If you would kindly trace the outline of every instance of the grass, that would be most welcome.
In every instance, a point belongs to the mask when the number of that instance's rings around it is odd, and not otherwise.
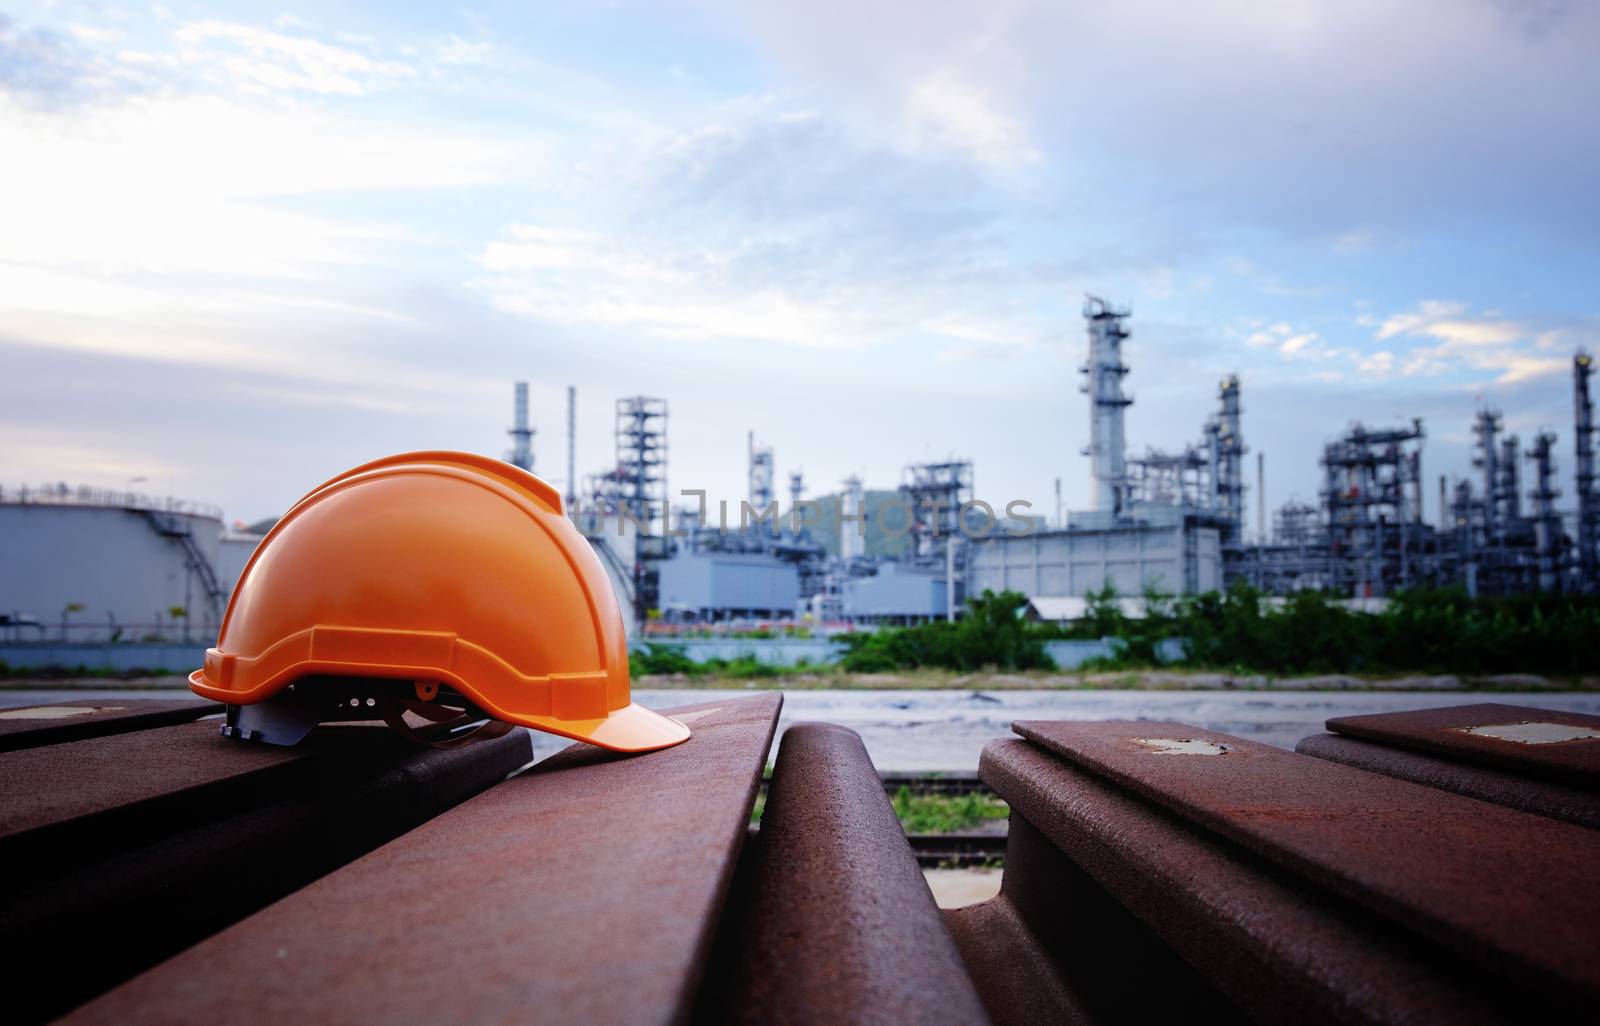
[[[892,799],[894,810],[907,834],[937,834],[970,832],[989,821],[1006,819],[1010,811],[1005,802],[989,794],[973,793],[958,795],[916,794],[903,785]]]
[[[960,795],[916,794],[903,785],[890,801],[906,834],[942,834],[971,832],[987,822],[1005,819],[1010,812],[1006,803],[991,795],[980,793]],[[763,790],[757,797],[751,816],[752,825],[759,824],[766,803],[767,793]]]

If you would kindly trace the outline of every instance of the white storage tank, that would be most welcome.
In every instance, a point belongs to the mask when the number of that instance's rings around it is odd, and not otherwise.
[[[215,638],[227,598],[255,537],[243,535],[224,548],[222,511],[204,505],[103,490],[59,488],[0,490],[0,640],[136,641],[161,639],[205,642]]]

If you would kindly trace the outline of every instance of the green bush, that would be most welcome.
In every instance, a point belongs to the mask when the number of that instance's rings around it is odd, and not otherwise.
[[[630,671],[633,676],[648,674],[694,673],[700,670],[700,665],[687,656],[681,647],[655,643],[646,643],[644,651],[635,651],[630,653]]]
[[[681,674],[725,677],[768,678],[778,676],[785,672],[784,668],[760,662],[751,656],[743,656],[730,660],[712,659],[702,663],[689,658],[682,647],[668,644],[646,643],[644,651],[630,652],[630,672],[635,677],[647,674]]]
[[[1257,589],[1240,583],[1223,593],[1214,592],[1178,599],[1171,611],[1121,625],[1114,635],[1128,642],[1116,664],[1140,665],[1152,662],[1142,643],[1168,636],[1186,640],[1188,665],[1273,673],[1374,672],[1531,673],[1583,673],[1597,670],[1596,649],[1600,644],[1600,597],[1534,594],[1472,599],[1459,589],[1410,590],[1394,595],[1382,613],[1353,612],[1327,593],[1299,591],[1274,608]]]
[[[1008,670],[1050,668],[1051,664],[1043,649],[1043,642],[1054,635],[1021,619],[1027,598],[1019,593],[985,591],[982,596],[968,600],[966,615],[954,622],[941,621],[905,628],[884,628],[871,632],[843,636],[847,649],[840,666],[853,672],[882,672],[896,669],[929,667],[970,671],[991,667]]]

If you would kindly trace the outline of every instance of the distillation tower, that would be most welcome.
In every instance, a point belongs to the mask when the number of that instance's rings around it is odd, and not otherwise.
[[[754,431],[750,431],[747,438],[747,470],[748,496],[751,507],[759,513],[768,509],[775,497],[775,466],[772,446],[757,443]]]
[[[1241,425],[1240,383],[1237,375],[1228,375],[1219,385],[1219,413],[1207,427],[1207,439],[1210,452],[1211,480],[1213,491],[1211,507],[1220,512],[1226,524],[1222,541],[1226,544],[1241,541],[1244,515],[1243,457],[1245,453]]]
[[[1535,488],[1529,493],[1533,503],[1533,519],[1538,565],[1538,586],[1541,591],[1554,591],[1560,589],[1565,576],[1564,543],[1561,520],[1554,504],[1560,493],[1555,486],[1556,465],[1553,453],[1557,438],[1553,432],[1543,431],[1538,434],[1527,457],[1535,469]]]
[[[534,468],[532,442],[534,431],[530,425],[529,413],[528,384],[525,380],[514,383],[514,413],[513,426],[507,431],[512,440],[512,446],[505,458],[507,462],[531,473]]]
[[[1122,359],[1122,344],[1129,334],[1123,322],[1132,313],[1128,308],[1116,309],[1099,297],[1089,296],[1084,307],[1084,315],[1088,323],[1088,358],[1080,370],[1086,376],[1082,389],[1090,398],[1090,441],[1085,453],[1090,457],[1091,484],[1094,510],[1116,516],[1124,512],[1127,484],[1125,461],[1125,410],[1133,401],[1123,394],[1122,380],[1129,371]]]
[[[1589,382],[1595,371],[1592,355],[1581,350],[1574,358],[1573,374],[1574,378],[1575,474],[1577,509],[1577,563],[1585,590],[1600,590],[1600,504],[1600,496],[1597,492],[1594,459],[1594,411]]]
[[[841,494],[839,523],[840,533],[840,559],[847,563],[865,557],[865,513],[863,483],[859,476],[853,474],[843,481],[843,490]]]

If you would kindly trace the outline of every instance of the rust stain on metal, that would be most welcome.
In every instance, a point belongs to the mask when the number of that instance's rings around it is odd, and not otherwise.
[[[1498,1023],[1539,1020],[1524,1014],[1546,1004],[1537,998],[1525,1005],[1519,991],[1463,962],[1442,960],[1407,934],[1353,908],[1333,894],[1264,865],[1261,860],[1030,742],[1005,738],[991,742],[982,753],[979,775],[1012,806],[1014,838],[1038,831],[1218,989],[1256,1021],[1305,1023],[1402,1022]],[[1095,974],[1081,975],[1098,954],[1100,920],[1083,920],[1085,900],[1074,893],[1071,915],[1039,916],[1030,923],[1041,938],[1063,947],[1054,958],[1071,986],[1089,994],[1105,983]],[[1003,892],[1027,915],[1064,874],[1043,859],[1034,873],[1022,862],[1014,871],[1009,852]],[[1133,988],[1131,1002],[1108,1010],[1107,1019],[1136,1021],[1130,1007],[1160,999]],[[1146,988],[1159,991],[1167,981],[1145,976]],[[1201,760],[1207,764],[1229,765],[1228,760]]]
[[[1028,741],[1146,797],[1201,826],[1252,850],[1484,965],[1589,1001],[1600,997],[1600,894],[1589,874],[1600,861],[1600,834],[1582,828],[1182,724],[1138,721],[1038,722],[1013,725]],[[1149,759],[1123,747],[1127,739],[1152,735],[1201,738],[1229,746],[1245,757],[1218,759]]]
[[[1563,780],[1600,790],[1600,741],[1592,740],[1600,730],[1600,717],[1494,703],[1477,704],[1395,713],[1340,717],[1326,721],[1328,731],[1529,775]],[[1551,736],[1555,743],[1518,743],[1526,734]],[[1535,723],[1545,725],[1536,731],[1508,731],[1508,727]],[[1515,735],[1509,738],[1497,735],[1507,733]]]
[[[697,721],[693,738],[677,747],[640,756],[617,755],[580,743],[450,810],[140,976],[67,1017],[73,1023],[178,1022],[282,1023],[551,1022],[668,1023],[686,1019],[743,838],[781,704],[781,694],[730,701]]]
[[[1559,819],[1592,828],[1600,828],[1600,794],[1565,783],[1527,777],[1503,770],[1470,764],[1336,734],[1317,734],[1299,741],[1296,752],[1433,787],[1550,818]]]

